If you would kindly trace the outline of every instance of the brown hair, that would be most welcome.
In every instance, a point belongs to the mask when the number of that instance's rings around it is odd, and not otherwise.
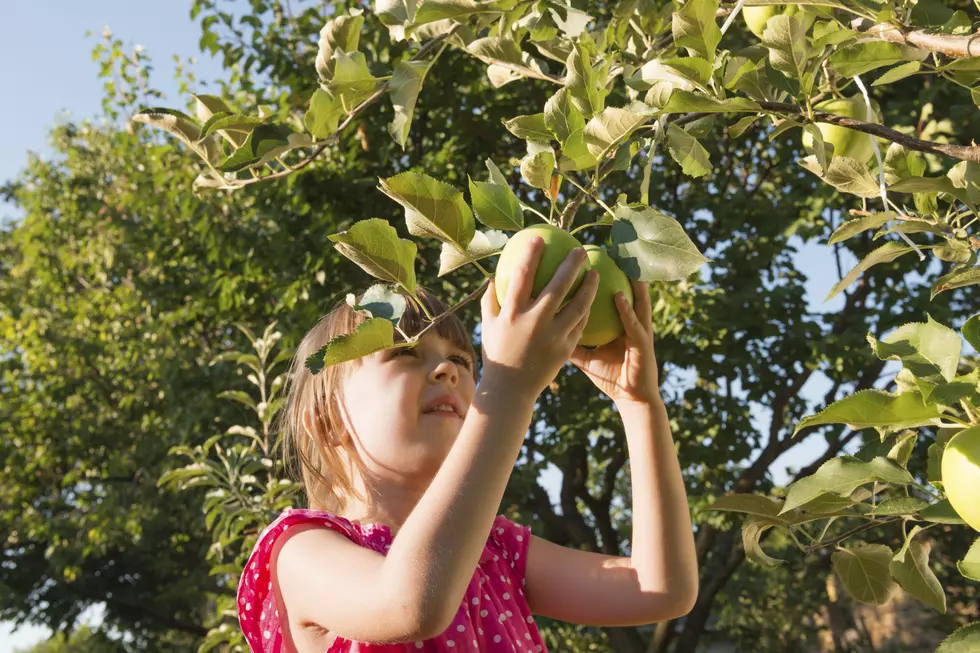
[[[351,333],[369,317],[364,313],[355,311],[345,300],[341,300],[306,333],[296,350],[290,368],[286,392],[286,405],[277,417],[279,436],[288,470],[291,458],[298,462],[299,474],[310,508],[343,513],[351,496],[366,500],[354,487],[354,467],[363,473],[364,468],[350,437],[346,437],[340,410],[341,387],[344,380],[359,363],[359,359],[329,366],[314,376],[305,365],[307,359],[335,337]],[[472,375],[477,376],[476,359],[471,335],[454,312],[431,329],[470,355],[474,362]],[[430,323],[411,298],[407,298],[405,312],[397,326],[410,337],[414,337]],[[447,305],[425,288],[417,287],[415,294],[431,315],[439,315],[447,310]],[[404,338],[396,331],[395,342],[404,342]]]

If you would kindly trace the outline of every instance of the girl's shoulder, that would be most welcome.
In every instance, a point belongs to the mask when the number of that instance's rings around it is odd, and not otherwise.
[[[326,511],[307,509],[287,509],[261,531],[243,569],[237,592],[237,608],[240,626],[252,652],[277,653],[283,649],[278,610],[271,572],[272,553],[279,538],[291,528],[301,525],[317,525],[334,530],[360,546],[374,550],[383,555],[387,553],[392,541],[391,531],[387,526],[379,524],[360,524]],[[492,579],[512,577],[522,588],[525,584],[526,559],[531,533],[529,527],[515,522],[503,515],[496,515],[479,563],[488,574],[493,570]]]
[[[329,512],[310,509],[287,509],[261,531],[242,571],[237,591],[237,609],[240,626],[252,652],[277,653],[283,649],[278,610],[273,584],[271,565],[273,552],[280,537],[291,528],[301,525],[317,525],[334,530],[358,545],[385,553],[390,546],[390,529],[381,525],[361,525]]]

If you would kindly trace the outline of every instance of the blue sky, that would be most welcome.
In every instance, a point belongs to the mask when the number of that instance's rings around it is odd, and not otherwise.
[[[0,104],[0,180],[14,178],[25,164],[28,151],[48,154],[47,133],[67,112],[73,120],[98,116],[101,110],[102,85],[90,53],[106,25],[129,46],[142,45],[156,66],[150,84],[166,93],[169,106],[181,106],[184,100],[177,96],[172,55],[199,57],[194,69],[200,80],[215,79],[220,73],[219,65],[198,53],[199,30],[189,17],[190,2],[148,2],[144,0],[88,0],[84,2],[39,0],[6,3],[0,27],[0,87],[7,89],[8,100]],[[820,303],[836,280],[835,268],[827,248],[819,244],[802,245],[796,261],[809,280],[807,288],[811,311],[837,311],[842,303],[842,295],[825,305]],[[12,624],[0,623],[0,653],[10,653],[47,637],[45,629],[25,627],[12,632]],[[812,438],[777,461],[776,482],[785,480],[784,466],[801,467],[823,452],[818,438]],[[821,397],[830,386],[825,378],[816,375],[804,386],[803,395],[813,398]],[[771,415],[765,410],[755,410],[755,422],[761,430]],[[0,219],[12,217],[12,207],[0,203]],[[691,378],[680,371],[675,382],[689,383]],[[558,473],[549,473],[546,480],[552,490]],[[98,608],[88,613],[87,619],[98,620]],[[845,270],[857,261],[844,260]],[[916,321],[924,316],[909,316]]]

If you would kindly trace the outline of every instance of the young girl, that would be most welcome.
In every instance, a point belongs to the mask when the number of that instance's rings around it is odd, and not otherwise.
[[[263,531],[245,566],[238,590],[239,623],[253,652],[345,653],[545,651],[533,614],[597,627],[637,625],[683,616],[692,608],[697,594],[698,572],[686,494],[658,384],[651,323],[651,306],[646,284],[634,282],[635,311],[620,294],[615,300],[627,334],[592,352],[577,346],[597,289],[597,273],[591,270],[567,304],[561,305],[586,257],[581,249],[571,253],[539,296],[531,299],[531,284],[544,244],[537,238],[499,305],[492,280],[482,299],[482,375],[478,382],[470,337],[454,315],[424,334],[415,346],[384,351],[311,375],[304,361],[333,336],[350,332],[363,317],[342,303],[315,326],[298,347],[285,417],[289,445],[300,456],[310,509],[287,510]],[[631,557],[609,556],[562,547],[532,535],[529,529],[496,513],[531,420],[536,399],[569,359],[615,402],[623,420],[629,448],[633,499]],[[399,325],[412,336],[425,324],[411,305]],[[442,313],[446,307],[423,291],[420,296],[432,314]]]

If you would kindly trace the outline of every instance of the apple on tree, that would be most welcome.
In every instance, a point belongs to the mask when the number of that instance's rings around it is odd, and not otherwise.
[[[812,8],[798,6],[793,4],[787,5],[745,6],[741,9],[744,21],[751,32],[760,39],[762,39],[766,24],[771,17],[780,14],[791,16],[801,14],[803,21],[803,30],[808,31],[817,17],[816,11]]]
[[[623,292],[632,307],[634,297],[629,279],[602,248],[594,245],[586,245],[587,261],[578,274],[572,288],[566,296],[563,303],[567,302],[579,287],[587,270],[595,269],[599,275],[597,292],[591,308],[590,316],[579,343],[584,346],[601,346],[616,339],[625,331],[614,300],[616,292]],[[557,226],[542,223],[529,226],[515,233],[508,241],[500,255],[495,271],[495,283],[497,300],[501,304],[506,296],[507,288],[532,237],[540,236],[545,243],[532,285],[531,298],[537,297],[554,275],[558,268],[570,252],[583,246],[573,235]]]
[[[824,123],[816,123],[825,142],[832,143],[834,147],[833,155],[849,157],[864,165],[874,154],[873,144],[868,134],[840,126]],[[866,102],[861,94],[846,98],[833,98],[816,104],[812,107],[816,110],[868,122],[880,122],[880,107],[875,100],[871,100],[873,114],[869,119]],[[813,136],[804,130],[802,143],[807,154],[814,154]]]
[[[980,531],[980,426],[974,426],[958,433],[948,442],[942,456],[941,473],[943,486],[948,500],[958,515],[975,530]]]

